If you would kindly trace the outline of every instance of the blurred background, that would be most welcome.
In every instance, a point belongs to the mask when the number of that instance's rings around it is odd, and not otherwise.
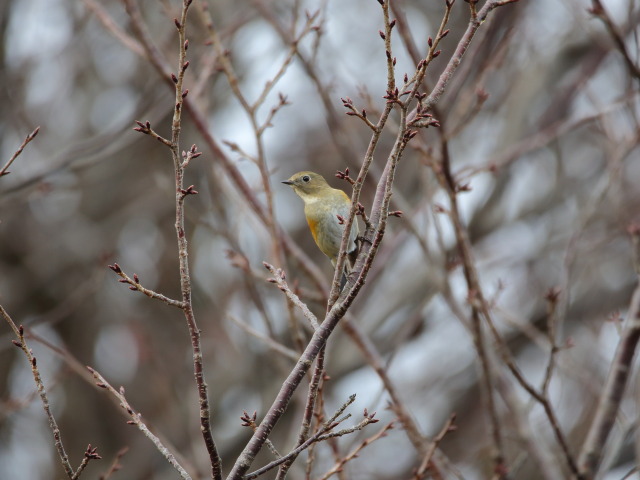
[[[443,127],[422,132],[406,149],[398,170],[391,207],[405,214],[392,219],[367,282],[349,314],[377,349],[401,399],[424,436],[433,437],[455,411],[457,430],[444,436],[439,457],[443,478],[491,479],[491,443],[470,322],[468,294],[449,217],[447,197],[433,175],[446,141],[455,178],[472,189],[458,195],[484,292],[491,303],[495,321],[528,381],[541,386],[551,349],[547,325],[547,291],[557,287],[555,370],[548,391],[572,451],[577,455],[593,416],[636,281],[627,226],[640,220],[639,85],[602,21],[592,16],[588,0],[525,0],[497,9],[479,31],[434,113]],[[151,138],[133,131],[134,120],[149,121],[157,132],[169,137],[174,91],[150,64],[122,1],[10,0],[0,3],[0,169],[36,125],[41,131],[0,180],[0,303],[28,332],[71,463],[77,467],[89,442],[105,460],[91,462],[84,475],[93,479],[105,472],[121,447],[130,447],[113,479],[166,479],[178,477],[148,439],[130,425],[117,402],[95,387],[83,365],[95,367],[113,386],[125,386],[128,400],[196,478],[207,478],[208,460],[200,435],[190,340],[182,312],[127,289],[106,266],[115,262],[146,287],[179,299],[173,172],[169,151]],[[295,360],[273,348],[274,341],[295,353],[310,336],[306,320],[267,279],[263,260],[285,269],[288,281],[320,319],[325,311],[324,293],[305,271],[318,268],[329,287],[332,264],[317,250],[304,219],[301,200],[281,181],[300,170],[314,170],[350,194],[350,184],[333,177],[337,169],[358,172],[372,132],[360,120],[345,115],[340,98],[350,97],[374,122],[384,105],[386,73],[380,4],[374,1],[209,1],[216,34],[237,77],[232,87],[197,7],[190,12],[187,87],[210,133],[261,204],[310,259],[290,256],[252,205],[185,111],[181,147],[197,144],[204,154],[189,165],[185,182],[200,192],[186,199],[194,309],[202,333],[206,378],[210,389],[214,435],[227,473],[252,432],[239,422],[243,409],[262,418]],[[60,479],[64,477],[25,356],[10,343],[14,335],[5,323],[0,324],[0,478]],[[335,447],[317,446],[311,478],[321,478],[334,462],[396,418],[380,378],[352,339],[339,328],[329,341],[324,399],[328,414],[356,393],[346,425],[358,423],[365,407],[382,421],[339,441]],[[497,405],[506,442],[507,463],[516,479],[569,478],[565,463],[544,413],[493,354]],[[444,2],[392,1],[398,24],[393,39],[397,78],[412,74],[443,18]],[[346,465],[342,479],[409,479],[422,460],[398,424]],[[603,479],[620,479],[638,463],[638,380],[635,369],[603,459]],[[172,67],[177,63],[177,36],[172,19],[179,16],[180,1],[133,0],[152,40]],[[604,0],[604,5],[637,66],[640,7],[635,0]],[[460,0],[454,6],[441,54],[429,67],[425,90],[435,83],[468,24],[469,6]],[[294,446],[306,394],[304,383],[271,438],[282,453]],[[379,175],[395,138],[398,116],[393,116],[380,144],[361,200],[368,212]],[[273,79],[277,80],[249,115],[233,89],[252,105]],[[292,467],[290,478],[305,478],[305,455]],[[254,129],[270,119],[271,126],[257,137]],[[282,93],[289,103],[271,115]],[[272,459],[265,450],[254,466]],[[291,49],[292,39],[300,37],[297,52]]]

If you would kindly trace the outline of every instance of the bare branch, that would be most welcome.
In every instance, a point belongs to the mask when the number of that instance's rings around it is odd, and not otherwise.
[[[445,423],[445,424],[440,431],[432,441],[426,454],[417,471],[415,476],[416,480],[423,478],[427,471],[432,458],[438,445],[449,432],[456,430],[454,423],[456,415],[452,414]]]
[[[356,425],[336,432],[332,431],[335,427],[345,420],[350,417],[350,414],[339,419],[338,418],[344,411],[355,399],[355,395],[352,395],[347,402],[345,402],[323,426],[322,428],[303,443],[286,455],[251,473],[244,475],[243,479],[251,480],[284,463],[292,457],[295,457],[314,443],[340,436],[343,436],[360,430],[372,423],[379,422],[374,418],[375,412],[369,415],[365,409],[364,419]]]
[[[635,62],[627,48],[623,37],[604,7],[600,0],[592,0],[592,8],[590,9],[590,13],[601,20],[605,25],[608,32],[615,44],[617,49],[622,55],[631,75],[640,81],[640,67]]]
[[[394,428],[395,422],[391,422],[374,435],[366,439],[362,442],[344,457],[339,460],[333,467],[322,476],[319,480],[327,480],[332,476],[342,471],[347,463],[357,457],[361,451],[369,445],[381,438],[385,437],[390,429]]]
[[[108,480],[111,476],[111,475],[120,470],[123,467],[120,463],[121,458],[129,451],[129,447],[122,447],[117,453],[112,463],[107,471],[99,477],[99,480]]]
[[[124,395],[124,388],[120,387],[119,391],[110,385],[101,374],[91,367],[86,367],[93,376],[96,381],[96,385],[101,388],[108,390],[119,401],[121,406],[128,414],[131,419],[128,423],[137,426],[140,431],[150,440],[151,440],[158,450],[180,475],[183,480],[191,480],[191,477],[177,461],[174,456],[162,443],[157,436],[155,436],[141,419],[141,414],[136,412],[131,406]]]
[[[229,315],[229,318],[246,332],[264,342],[268,347],[277,352],[294,361],[298,360],[299,356],[297,352],[277,342],[272,338],[259,332],[243,321],[233,315]]]
[[[614,359],[599,401],[598,407],[579,455],[579,479],[592,479],[596,475],[606,441],[615,422],[629,376],[632,370],[633,359],[640,339],[640,279],[638,285],[633,293],[627,314],[624,329],[615,354]],[[640,229],[639,225],[633,225],[629,228],[634,244],[634,262],[637,272],[640,272],[639,262]]]
[[[17,326],[4,308],[0,304],[0,314],[9,325],[14,332],[18,340],[13,340],[14,345],[18,347],[23,351],[31,367],[32,372],[41,401],[49,422],[49,426],[53,434],[55,447],[63,467],[68,477],[73,480],[78,478],[84,467],[81,467],[77,476],[71,465],[63,444],[59,428],[51,410],[45,387],[38,368],[36,359],[31,350],[27,345],[24,334],[24,330],[23,325]]]
[[[178,248],[182,308],[190,335],[193,353],[193,368],[199,400],[201,431],[211,464],[211,475],[214,480],[220,480],[222,476],[221,460],[212,434],[208,391],[208,387],[205,381],[200,332],[192,306],[192,296],[188,257],[188,247],[185,229],[185,220],[184,201],[188,195],[197,193],[192,186],[184,189],[184,174],[190,158],[181,159],[179,144],[181,128],[183,106],[188,97],[188,90],[183,89],[183,85],[185,73],[190,64],[186,57],[188,42],[186,35],[187,16],[192,0],[183,0],[180,18],[174,20],[178,35],[179,54],[177,65],[177,74],[170,72],[164,60],[153,44],[146,30],[137,6],[133,0],[125,0],[125,5],[134,29],[143,45],[151,62],[163,72],[165,77],[174,85],[175,97],[171,133],[170,149],[174,167],[176,195],[175,212],[175,226]],[[195,144],[190,149],[192,159],[198,153]],[[143,128],[150,130],[150,126],[138,124]]]
[[[471,19],[464,34],[458,44],[455,51],[431,92],[422,105],[425,110],[428,110],[439,101],[447,86],[457,69],[472,40],[481,24],[485,21],[490,12],[496,8],[507,4],[516,2],[518,0],[508,0],[502,1],[492,0],[488,0],[478,12],[476,16]]]
[[[22,152],[28,143],[29,143],[35,138],[41,128],[38,126],[34,131],[27,135],[25,139],[20,146],[4,166],[0,170],[0,177],[7,175],[11,172],[7,171],[9,167]]]
[[[311,312],[306,304],[302,302],[296,294],[292,292],[287,283],[283,269],[277,269],[272,265],[264,261],[263,264],[268,271],[274,276],[267,281],[277,284],[280,290],[285,293],[291,302],[301,310],[304,316],[308,319],[314,330],[319,329],[319,324],[316,316]]]
[[[182,309],[184,308],[184,303],[180,301],[166,297],[164,295],[143,287],[140,283],[137,274],[134,274],[133,278],[129,277],[126,273],[124,273],[118,263],[113,264],[108,267],[121,277],[120,282],[128,284],[131,290],[138,291],[151,298],[157,299],[169,305]]]

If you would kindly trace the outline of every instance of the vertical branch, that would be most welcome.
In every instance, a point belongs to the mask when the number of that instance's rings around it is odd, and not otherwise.
[[[437,172],[439,181],[448,194],[451,205],[450,217],[455,231],[458,247],[462,260],[472,311],[474,337],[483,368],[485,387],[490,390],[487,392],[494,444],[496,448],[495,464],[497,473],[507,474],[503,463],[504,457],[500,432],[500,424],[493,398],[493,384],[489,361],[481,339],[481,330],[480,317],[484,318],[495,340],[501,359],[518,382],[543,408],[563,453],[568,466],[573,475],[578,476],[578,466],[571,452],[567,441],[560,427],[558,419],[548,397],[534,388],[526,379],[517,366],[494,324],[488,303],[482,292],[471,250],[471,246],[466,229],[462,223],[457,203],[457,194],[463,187],[457,184],[451,172],[446,140],[443,140],[443,159],[441,171]]]
[[[557,343],[556,334],[556,309],[558,302],[559,290],[555,288],[551,288],[546,295],[547,305],[547,335],[550,345],[549,359],[547,365],[541,391],[544,396],[548,396],[548,390],[555,366],[556,362],[556,355],[560,349]]]
[[[183,90],[184,76],[189,64],[185,57],[189,44],[186,38],[186,25],[188,10],[193,0],[183,0],[180,20],[174,19],[179,39],[178,74],[170,73],[165,61],[153,44],[145,28],[138,9],[133,0],[125,0],[125,6],[137,34],[142,42],[149,59],[157,69],[173,82],[175,90],[175,99],[171,133],[171,140],[164,139],[152,130],[149,123],[136,122],[140,126],[134,130],[150,135],[169,147],[174,165],[176,196],[176,217],[175,226],[178,249],[180,284],[182,303],[173,302],[183,310],[190,335],[193,353],[194,375],[198,392],[201,430],[207,451],[209,455],[213,479],[222,479],[221,462],[213,437],[211,427],[208,388],[205,380],[200,335],[193,310],[191,294],[191,283],[188,260],[188,243],[186,239],[184,201],[187,196],[199,193],[191,186],[184,188],[184,172],[190,161],[201,155],[194,144],[188,151],[183,153],[181,159],[179,143],[181,128],[182,109],[189,91]],[[117,274],[120,267],[116,264],[111,267]]]
[[[184,171],[190,160],[196,153],[195,145],[191,148],[183,163],[181,158],[179,148],[182,109],[184,98],[188,95],[188,90],[183,90],[184,74],[190,63],[185,59],[188,43],[185,32],[188,10],[193,0],[183,0],[183,6],[180,20],[175,20],[179,38],[178,75],[171,75],[175,85],[175,103],[172,124],[172,131],[170,148],[174,165],[176,196],[176,220],[175,225],[178,247],[181,292],[183,304],[183,310],[190,334],[193,352],[194,374],[198,391],[199,401],[201,430],[211,463],[212,478],[217,480],[222,478],[221,460],[214,441],[211,428],[210,411],[207,385],[205,380],[200,335],[193,310],[191,294],[191,283],[188,260],[188,243],[186,237],[184,223],[184,200],[190,194],[197,193],[191,188],[184,190]]]
[[[591,479],[595,477],[603,454],[604,446],[615,421],[629,376],[632,370],[632,363],[640,338],[640,225],[635,224],[628,228],[632,237],[634,249],[634,265],[636,273],[639,277],[637,286],[633,294],[626,318],[624,330],[617,348],[611,368],[601,395],[598,407],[579,456],[579,479]]]
[[[501,432],[500,421],[495,402],[493,384],[493,374],[483,334],[479,305],[486,304],[481,290],[476,272],[467,234],[460,217],[457,199],[457,187],[450,169],[450,160],[447,140],[443,138],[441,147],[442,153],[442,164],[441,171],[438,177],[449,198],[450,206],[450,217],[454,228],[458,250],[462,260],[465,279],[467,284],[468,296],[472,311],[472,320],[471,324],[474,344],[481,364],[483,390],[489,414],[491,435],[494,451],[494,456],[493,460],[496,473],[501,472],[506,473],[504,449]]]
[[[389,17],[389,0],[379,0],[383,13],[385,32],[380,34],[385,44],[385,51],[387,70],[387,94],[385,98],[389,97],[384,109],[377,123],[373,128],[373,132],[358,176],[353,186],[351,210],[345,221],[344,230],[337,261],[327,307],[328,311],[332,309],[340,292],[340,282],[345,263],[350,233],[358,207],[361,190],[370,167],[373,161],[373,157],[381,135],[394,105],[391,97],[399,95],[395,84],[395,60],[392,55],[391,33],[396,21],[391,21]],[[365,232],[365,236],[373,232]],[[343,103],[348,104],[348,100]],[[357,272],[356,267],[353,268]]]

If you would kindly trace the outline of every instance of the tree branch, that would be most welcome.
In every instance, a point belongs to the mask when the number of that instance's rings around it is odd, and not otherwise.
[[[0,304],[0,314],[9,325],[14,332],[18,340],[13,340],[13,344],[22,350],[26,357],[31,367],[32,372],[41,401],[49,422],[49,426],[52,432],[54,439],[54,444],[65,472],[70,479],[74,480],[78,478],[86,465],[81,464],[78,470],[74,472],[63,444],[60,430],[51,410],[45,387],[37,365],[37,361],[31,350],[26,343],[23,325],[17,326],[4,308]],[[91,459],[100,457],[93,448],[92,454],[84,457],[87,463]]]
[[[0,177],[7,175],[11,172],[7,171],[9,167],[22,152],[28,143],[29,143],[35,138],[41,128],[38,126],[34,131],[27,135],[25,139],[16,151],[7,162],[0,170]]]
[[[122,408],[125,409],[131,419],[128,423],[136,426],[145,436],[151,440],[158,450],[180,475],[183,480],[191,480],[191,477],[178,462],[173,455],[162,443],[159,438],[152,433],[141,418],[141,414],[136,412],[131,406],[124,395],[124,387],[120,387],[119,391],[110,385],[99,372],[88,366],[86,367],[90,372],[96,381],[96,385],[101,388],[108,390],[119,402]]]
[[[633,359],[640,339],[640,225],[634,224],[629,228],[634,246],[634,265],[636,273],[639,277],[637,286],[633,293],[627,314],[624,329],[617,347],[613,362],[600,398],[598,407],[579,455],[579,473],[578,478],[588,480],[595,477],[602,457],[605,444],[610,432],[614,425],[620,406],[629,376],[632,370]]]

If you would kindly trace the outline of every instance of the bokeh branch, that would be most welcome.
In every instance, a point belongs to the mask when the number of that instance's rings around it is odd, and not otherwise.
[[[625,40],[600,0],[592,0],[592,6],[589,13],[602,20],[608,32],[615,44],[617,49],[622,55],[629,71],[637,80],[640,80],[640,68],[636,63],[637,60],[634,60],[626,45]]]
[[[625,389],[632,369],[633,361],[640,337],[640,279],[631,299],[623,329],[610,370],[601,394],[596,412],[581,450],[579,458],[579,478],[588,480],[596,477],[606,442],[617,418]],[[640,225],[632,224],[629,228],[633,246],[633,263],[636,274],[640,277]]]

